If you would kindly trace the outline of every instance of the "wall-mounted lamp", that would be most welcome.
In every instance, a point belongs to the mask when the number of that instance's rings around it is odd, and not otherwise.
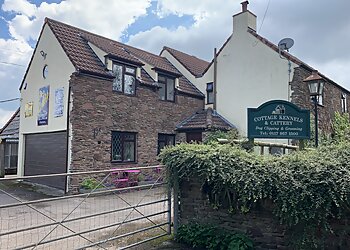
[[[322,96],[324,88],[325,81],[318,73],[318,71],[313,71],[311,75],[305,79],[303,81],[307,83],[309,88],[311,98],[312,98],[314,104],[315,122],[315,146],[318,147],[318,101],[320,96]]]

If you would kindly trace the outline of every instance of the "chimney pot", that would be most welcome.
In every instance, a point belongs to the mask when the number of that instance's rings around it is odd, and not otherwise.
[[[245,1],[241,3],[242,7],[242,12],[246,12],[248,9],[248,7],[249,1]]]

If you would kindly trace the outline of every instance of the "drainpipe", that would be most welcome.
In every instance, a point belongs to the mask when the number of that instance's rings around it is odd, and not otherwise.
[[[213,86],[214,88],[213,90],[214,94],[214,98],[213,109],[216,110],[217,104],[217,48],[214,48],[214,77],[213,82],[214,82]]]
[[[71,99],[71,92],[72,94],[71,86],[68,87],[67,106],[67,113],[66,136],[67,137],[66,144],[66,173],[70,172],[69,171],[69,165],[70,163],[69,158],[70,146],[70,136],[71,136],[69,132],[70,132],[70,117]],[[65,193],[69,192],[69,177],[65,177]]]

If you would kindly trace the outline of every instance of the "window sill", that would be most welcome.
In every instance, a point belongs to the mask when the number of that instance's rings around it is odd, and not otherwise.
[[[171,101],[173,100],[165,100],[159,99],[159,101],[164,102],[171,103],[175,103],[175,100]]]
[[[111,161],[112,164],[119,165],[135,164],[137,164],[137,161],[132,161],[134,162],[129,161],[131,162],[127,161],[124,162],[120,161]]]
[[[120,91],[112,90],[113,92],[114,93],[127,96],[136,97],[136,93],[134,94],[128,94]]]

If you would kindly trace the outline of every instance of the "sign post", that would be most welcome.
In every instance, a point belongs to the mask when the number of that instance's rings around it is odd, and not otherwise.
[[[259,138],[293,139],[301,140],[304,139],[310,139],[310,111],[301,109],[294,104],[283,100],[273,100],[265,103],[256,108],[248,108],[248,139]]]

